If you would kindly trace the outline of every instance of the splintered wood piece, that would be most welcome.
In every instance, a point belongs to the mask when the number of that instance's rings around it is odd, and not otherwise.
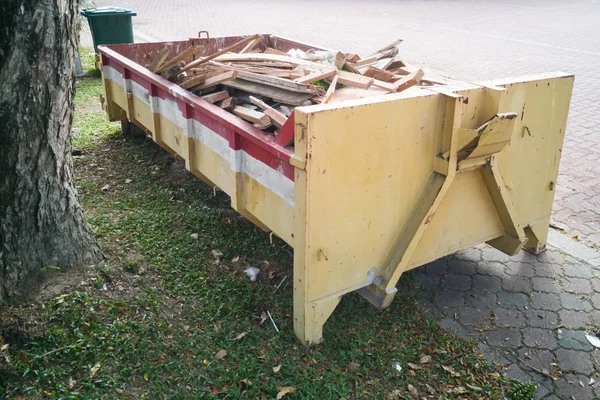
[[[190,57],[203,48],[199,46],[191,46],[172,58],[161,66],[157,71],[158,73],[166,71],[175,66],[179,63]]]
[[[200,84],[191,88],[194,90],[200,90],[214,86],[218,84],[224,83],[224,82],[236,79],[238,72],[236,71],[227,71],[220,74],[206,78],[206,80]]]
[[[343,71],[338,71],[337,75],[339,83],[354,87],[363,89],[367,89],[373,84],[374,80],[373,78],[367,77],[361,75]]]
[[[168,56],[169,52],[167,48],[162,48],[159,52],[155,57],[152,62],[148,68],[149,70],[153,72],[157,72]]]
[[[183,67],[182,72],[197,66],[205,63],[209,61],[225,54],[229,52],[237,49],[261,37],[261,35],[257,35],[251,36],[244,39],[215,53],[211,55],[194,61],[188,64]]]
[[[236,107],[237,103],[237,99],[234,97],[230,97],[223,100],[216,104],[221,108],[227,110],[231,110]]]
[[[376,62],[380,58],[376,56],[372,56],[364,59],[362,59],[352,64],[354,68],[360,68]]]
[[[288,63],[294,65],[301,65],[308,66],[319,69],[322,69],[325,64],[313,62],[298,58],[273,54],[266,54],[262,53],[256,54],[255,53],[245,54],[230,53],[228,54],[221,54],[214,58],[218,61],[223,62],[227,61],[236,62],[277,62]]]
[[[365,72],[363,72],[363,76],[371,77],[377,80],[379,80],[385,82],[393,82],[397,80],[398,78],[392,73],[391,72],[380,69],[371,66],[367,68]]]
[[[259,83],[239,79],[231,80],[223,83],[224,86],[235,88],[264,97],[273,99],[274,101],[294,105],[302,105],[307,100],[315,95],[311,93],[299,93]]]
[[[265,54],[272,54],[285,56],[289,56],[288,54],[282,51],[272,48],[268,47],[270,48],[264,49],[266,50],[262,53]]]
[[[331,66],[331,68],[319,71],[316,71],[313,73],[294,80],[294,82],[300,83],[304,83],[309,84],[318,81],[322,79],[329,78],[337,73],[337,68]]]
[[[287,121],[287,117],[272,107],[268,105],[261,100],[255,97],[251,96],[250,97],[251,102],[262,109],[264,113],[270,117],[273,123],[277,128],[281,128],[285,123]]]
[[[251,51],[257,44],[261,42],[262,38],[256,38],[256,39],[247,44],[243,49],[238,52],[241,54],[246,53]]]
[[[382,53],[395,47],[402,43],[404,41],[401,39],[397,39],[388,45],[374,52],[373,55],[377,54],[378,53]]]
[[[346,53],[346,61],[350,63],[355,63],[359,61],[361,59],[359,55],[352,53]]]
[[[210,103],[214,103],[219,102],[228,98],[230,96],[229,95],[228,91],[224,90],[220,91],[206,95],[202,96],[203,99]]]
[[[346,57],[344,53],[338,51],[336,55],[335,62],[335,67],[338,69],[342,69],[344,65],[346,62]]]
[[[265,85],[300,93],[322,93],[323,89],[317,86],[301,83],[299,83],[285,79],[273,76],[263,75],[245,71],[238,71],[238,77],[241,79],[252,82],[260,83]]]
[[[263,75],[276,76],[284,78],[292,79],[298,78],[305,75],[299,71],[295,70],[287,70],[275,68],[267,67],[259,67],[239,65],[240,64],[230,65],[224,64],[214,61],[209,61],[208,69],[217,70],[234,70],[242,71],[251,72]],[[188,71],[193,71],[194,69]]]
[[[339,75],[335,75],[324,97],[321,102],[321,104],[327,104],[335,92],[339,79]]]
[[[209,78],[220,74],[224,71],[208,71],[203,74],[193,75],[191,77],[187,78],[179,83],[182,88],[187,89],[194,87],[205,82]]]
[[[424,76],[424,72],[420,69],[400,79],[393,84],[392,92],[400,92],[405,90],[413,86],[418,84],[423,76]]]
[[[406,67],[406,65],[402,60],[398,58],[394,58],[391,63],[386,66],[385,68],[382,68],[380,69],[393,70]]]
[[[237,116],[245,120],[253,123],[259,125],[262,129],[266,128],[271,125],[271,120],[269,116],[261,112],[255,111],[248,108],[239,106],[235,106],[232,112]]]

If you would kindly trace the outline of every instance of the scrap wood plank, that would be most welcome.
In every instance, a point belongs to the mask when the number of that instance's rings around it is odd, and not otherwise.
[[[269,127],[271,124],[271,120],[269,116],[261,112],[255,111],[248,108],[239,106],[235,106],[232,112],[237,116],[245,120],[256,124],[262,127],[262,129]]]
[[[168,61],[163,64],[157,71],[157,73],[161,73],[167,71],[171,68],[175,66],[179,63],[192,56],[196,53],[203,49],[203,46],[191,46],[172,58]]]
[[[377,54],[378,53],[382,53],[393,48],[394,48],[403,42],[403,40],[401,39],[397,39],[388,45],[380,49],[373,53],[373,55]]]
[[[238,72],[236,71],[227,71],[220,74],[206,78],[207,79],[198,85],[194,86],[189,90],[200,90],[208,88],[231,80],[236,79]]]
[[[187,89],[195,86],[205,82],[208,78],[219,75],[224,71],[210,71],[203,74],[194,75],[178,83],[182,88]]]
[[[315,95],[311,93],[299,93],[254,82],[247,81],[239,78],[237,79],[228,81],[223,83],[224,86],[242,90],[251,93],[256,94],[263,97],[270,98],[277,102],[294,105],[301,105]]]
[[[285,56],[289,56],[288,54],[282,51],[269,47],[262,53],[265,54],[272,54]]]
[[[346,62],[346,55],[343,53],[339,51],[338,51],[335,58],[335,67],[338,69],[342,69],[344,65]]]
[[[423,76],[424,76],[424,72],[420,69],[404,77],[393,84],[392,92],[400,92],[418,84]]]
[[[261,35],[257,35],[251,36],[244,39],[213,54],[203,58],[194,61],[188,64],[183,67],[182,72],[183,72],[189,69],[205,63],[209,61],[225,54],[233,50],[235,50],[261,37]],[[244,54],[241,55],[244,56]]]
[[[284,56],[280,55],[259,53],[260,54],[243,54],[232,53],[228,54],[223,54],[215,57],[216,60],[221,62],[225,61],[262,62],[266,61],[275,62],[281,62],[296,65],[302,65],[320,69],[327,65],[288,56]]]
[[[252,66],[238,65],[240,64],[233,65],[229,65],[221,63],[214,61],[209,61],[208,69],[215,70],[223,70],[221,69],[230,70],[236,69],[239,71],[244,71],[251,72],[264,75],[275,76],[291,79],[300,78],[298,77],[305,76],[301,72],[294,70],[285,70],[277,68],[268,67]]]
[[[229,91],[224,90],[220,91],[206,95],[202,96],[202,100],[203,99],[210,103],[215,103],[226,99],[230,96],[228,92]]]
[[[217,103],[218,106],[223,109],[231,110],[237,106],[237,99],[234,97],[229,97]]]
[[[359,60],[359,61],[352,63],[352,66],[355,68],[360,68],[376,62],[380,58],[376,56],[372,56],[367,58]]]
[[[340,79],[340,75],[336,74],[332,80],[332,81],[324,97],[321,102],[321,104],[327,104],[335,92],[337,84]]]
[[[287,90],[300,93],[322,93],[323,89],[320,87],[308,84],[300,83],[273,76],[263,75],[245,71],[238,71],[238,77],[247,81],[254,82]]]
[[[331,66],[331,68],[320,70],[308,75],[306,75],[300,78],[295,79],[294,81],[300,83],[305,83],[309,84],[323,79],[331,77],[337,73],[337,68]]]
[[[249,43],[241,50],[238,52],[241,54],[249,52],[259,43],[261,42],[262,38],[261,39],[260,37],[255,39]]]
[[[169,55],[169,50],[165,47],[159,51],[148,68],[150,71],[155,72],[158,70]]]
[[[250,98],[251,102],[262,109],[264,113],[270,117],[273,123],[277,128],[281,128],[285,123],[287,121],[287,117],[272,107],[265,103],[261,100],[251,95]]]
[[[342,71],[338,71],[336,77],[338,78],[337,81],[342,84],[363,89],[368,89],[373,83],[375,79],[368,77],[353,73],[349,72]]]
[[[281,146],[286,147],[294,144],[294,134],[295,130],[294,117],[294,110],[288,119],[275,138],[275,143]]]
[[[399,79],[397,76],[392,73],[372,66],[369,66],[363,74],[363,76],[371,77],[378,80],[385,82],[393,82]]]

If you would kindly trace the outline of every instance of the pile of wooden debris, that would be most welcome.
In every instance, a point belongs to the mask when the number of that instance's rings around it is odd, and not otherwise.
[[[190,91],[264,130],[277,134],[296,106],[329,103],[355,98],[399,92],[417,84],[430,85],[436,82],[422,80],[424,74],[421,69],[408,67],[397,55],[399,51],[397,47],[402,41],[397,40],[367,57],[363,58],[355,54],[317,50],[304,51],[293,49],[287,53],[271,48],[255,50],[262,38],[259,34],[244,39],[209,56],[196,59],[186,64],[183,62],[201,51],[202,46],[192,46],[176,55],[169,57],[167,49],[162,49],[147,68]]]

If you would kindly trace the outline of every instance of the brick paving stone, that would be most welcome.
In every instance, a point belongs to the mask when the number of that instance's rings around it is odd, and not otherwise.
[[[600,309],[600,294],[596,293],[590,297],[591,302],[595,309]]]
[[[457,312],[460,323],[470,325],[482,324],[490,322],[490,315],[489,311],[485,310],[477,309],[472,309],[462,309]]]
[[[512,379],[514,379],[525,382],[530,381],[532,380],[532,376],[519,367],[517,364],[511,364],[504,372],[505,375]]]
[[[552,350],[556,348],[558,344],[554,331],[549,329],[535,328],[528,328],[530,327],[522,329],[523,343],[527,346],[537,348]]]
[[[598,278],[594,278],[590,280],[590,281],[593,287],[594,291],[599,292],[600,292],[600,279]]]
[[[510,260],[509,256],[494,248],[490,246],[486,246],[483,250],[482,255],[483,260],[488,261],[505,262]]]
[[[505,267],[503,264],[496,262],[478,262],[476,265],[476,269],[479,274],[494,276],[502,278],[502,277],[506,276],[505,271]]]
[[[588,375],[592,374],[594,370],[590,354],[583,351],[560,348],[554,352],[556,359],[556,361],[560,368],[564,372],[573,372]]]
[[[596,310],[589,312],[588,314],[590,318],[591,325],[592,325],[597,328],[600,327],[600,311]]]
[[[585,331],[579,330],[561,329],[560,332],[557,332],[558,342],[560,346],[567,349],[589,351],[593,349],[593,347],[588,341],[585,336]]]
[[[583,311],[589,311],[593,308],[589,301],[588,301],[580,295],[568,293],[560,293],[561,302],[564,308],[572,310]]]
[[[543,263],[541,264],[537,264],[535,270],[535,276],[541,277],[554,278],[563,277],[563,269],[560,265],[556,264],[549,264]]]
[[[571,310],[559,310],[559,316],[561,325],[567,328],[576,329],[584,329],[589,325],[591,321],[590,317],[587,313],[583,312],[579,312]]]
[[[533,292],[531,296],[533,307],[538,309],[545,310],[556,310],[560,308],[560,302],[558,294],[547,293]]]
[[[576,278],[570,277],[572,278],[566,278],[561,281],[562,289],[563,291],[572,293],[581,294],[589,294],[593,293],[592,285],[589,279],[581,278]]]
[[[534,270],[533,265],[527,263],[523,263],[514,261],[510,261],[506,263],[506,267],[505,272],[509,275],[519,276],[530,277],[534,276]]]
[[[467,303],[478,309],[491,309],[496,307],[497,295],[491,292],[485,292],[474,290],[467,292],[466,298]]]
[[[506,275],[502,280],[502,288],[507,291],[514,292],[529,293],[532,289],[532,283],[530,278],[510,276]]]
[[[476,272],[476,263],[471,261],[467,261],[459,259],[453,258],[448,261],[448,266],[447,268],[448,272],[459,274],[468,275],[474,275]]]
[[[501,288],[501,282],[500,278],[494,276],[484,275],[474,275],[473,278],[473,289],[480,290],[487,290],[491,291],[496,292]]]
[[[521,338],[521,334],[519,330],[514,328],[496,328],[498,329],[491,330],[487,332],[487,341],[489,345],[499,347],[508,348],[512,348],[516,349],[522,345]]]
[[[589,378],[582,375],[577,375],[567,374],[562,378],[558,379],[555,383],[558,393],[560,393],[562,399],[568,400],[572,399],[579,400],[591,400],[593,396],[591,388],[587,385]],[[583,387],[580,385],[583,384]]]
[[[501,326],[506,326],[520,328],[525,326],[526,319],[523,312],[517,310],[509,309],[505,309],[499,308],[494,311],[495,318],[492,319],[496,325]]]
[[[442,287],[445,288],[454,290],[465,291],[471,289],[472,283],[470,276],[448,273],[442,281]]]
[[[585,278],[589,279],[594,277],[590,266],[580,263],[582,264],[566,264],[563,266],[564,270],[564,274],[569,277],[581,278]]]
[[[439,286],[441,282],[441,275],[438,275],[422,273],[414,275],[415,280],[421,288],[433,288]]]
[[[530,366],[535,368],[541,370],[551,371],[552,367],[551,363],[552,364],[555,360],[554,354],[550,350],[525,347],[520,349],[519,349],[518,353],[520,358],[526,361]]]
[[[533,277],[531,279],[534,291],[542,292],[561,293],[561,288],[560,283],[554,279],[543,277]]]
[[[527,295],[520,293],[508,292],[504,291],[500,291],[497,295],[498,300],[500,303],[500,307],[505,308],[511,308],[524,309],[529,303],[529,299]]]
[[[467,261],[472,261],[476,262],[481,260],[481,252],[479,249],[475,248],[469,248],[471,249],[462,250],[454,254],[459,259]]]
[[[534,309],[524,310],[524,314],[526,318],[526,322],[528,326],[542,328],[551,329],[557,326],[559,321],[558,314],[552,311]]]
[[[440,308],[450,308],[459,307],[463,305],[465,301],[464,293],[460,291],[452,290],[440,290],[435,296],[437,303],[444,306]]]
[[[536,257],[538,262],[545,263],[557,264],[561,264],[565,262],[564,256],[560,252],[549,249],[549,250],[537,255]]]

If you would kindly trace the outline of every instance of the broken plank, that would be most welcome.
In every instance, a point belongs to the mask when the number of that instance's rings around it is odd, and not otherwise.
[[[300,105],[313,96],[313,93],[300,93],[258,83],[244,80],[238,78],[238,79],[228,81],[223,83],[223,86],[230,87],[258,95],[263,97],[270,98],[277,102],[294,105]]]
[[[263,113],[249,109],[245,107],[235,106],[232,112],[237,116],[247,121],[254,123],[258,125],[263,129],[268,127],[271,123],[270,117]]]
[[[335,67],[338,69],[342,69],[344,65],[346,62],[346,57],[344,53],[338,51],[335,58]]]
[[[168,61],[163,64],[157,71],[159,73],[166,71],[175,66],[189,57],[193,56],[196,52],[200,51],[203,47],[198,46],[191,46],[172,58]]]
[[[400,79],[393,84],[392,92],[400,92],[418,84],[423,76],[424,76],[424,72],[420,69]]]
[[[352,66],[355,68],[359,68],[367,66],[367,65],[375,63],[380,58],[376,56],[372,56],[364,59],[362,59],[354,63],[352,63]]]
[[[194,61],[188,64],[183,67],[182,72],[202,64],[206,63],[211,60],[223,55],[233,50],[237,49],[254,40],[262,36],[257,34],[253,36],[248,37],[234,44],[214,53],[214,54],[208,56]],[[245,57],[245,54],[240,55]]]
[[[404,41],[401,39],[397,39],[388,45],[380,49],[373,53],[373,55],[377,54],[378,53],[382,53],[395,47],[402,43]]]
[[[236,79],[238,72],[236,71],[227,71],[217,75],[209,77],[202,83],[192,88],[194,90],[200,90],[235,79]]]
[[[321,102],[321,104],[325,104],[329,102],[329,101],[335,92],[339,79],[339,75],[335,75],[324,97]]]
[[[318,93],[323,92],[323,89],[317,86],[301,83],[299,83],[285,79],[273,76],[263,75],[245,71],[238,71],[238,77],[247,81],[254,82],[299,93]]]
[[[265,54],[261,53],[257,54],[252,53],[250,54],[244,54],[231,53],[227,54],[222,54],[214,59],[221,62],[227,61],[250,62],[262,61],[281,62],[296,65],[302,65],[322,69],[327,64],[322,64],[288,56],[277,55],[273,54]]]
[[[202,96],[202,100],[203,99],[210,103],[215,103],[226,99],[230,96],[228,92],[229,91],[224,90],[220,91],[206,95]]]
[[[153,72],[157,72],[168,56],[169,52],[167,48],[162,48],[159,52],[154,59],[148,68],[149,70]]]
[[[263,112],[270,117],[273,123],[277,128],[281,128],[285,123],[287,121],[287,117],[281,113],[265,103],[261,100],[255,97],[251,96],[250,97],[251,102],[257,106],[263,109]]]
[[[249,52],[259,43],[261,42],[262,38],[259,37],[249,43],[241,50],[238,52],[241,54]]]
[[[373,84],[374,80],[373,78],[363,76],[358,74],[342,71],[338,71],[336,77],[338,77],[339,83],[349,86],[355,87],[363,89],[367,89]]]
[[[202,74],[194,75],[178,83],[183,89],[188,89],[203,83],[209,78],[223,73],[223,71],[210,71]]]
[[[300,83],[311,83],[327,78],[331,77],[337,73],[337,68],[331,66],[331,68],[319,71],[313,73],[294,80],[295,82]]]
[[[291,113],[292,115],[292,110],[288,107],[284,105],[282,105],[279,107],[282,114],[283,113],[286,117],[290,117]]]
[[[230,97],[223,100],[216,104],[219,106],[219,107],[224,109],[231,110],[237,106],[237,99],[234,97]]]
[[[266,50],[262,53],[265,54],[272,54],[285,56],[289,56],[288,54],[282,51],[272,48],[268,47],[270,48],[264,49]]]
[[[363,76],[371,77],[378,80],[385,82],[393,82],[397,80],[398,79],[393,73],[371,66],[367,68],[365,72],[363,72]]]

